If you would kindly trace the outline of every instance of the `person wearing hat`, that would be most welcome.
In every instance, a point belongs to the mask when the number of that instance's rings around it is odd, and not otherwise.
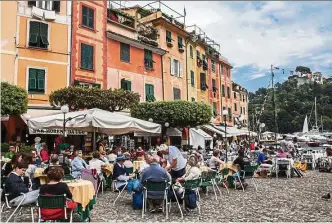
[[[165,168],[167,169],[165,170],[170,171],[170,175],[172,176],[172,179],[176,179],[181,177],[186,174],[185,173],[186,161],[178,148],[174,146],[167,146],[166,144],[162,144],[161,146],[160,144],[160,150],[163,155],[167,155],[167,159],[170,164],[171,165]]]
[[[15,146],[11,145],[9,148],[9,153],[8,151],[5,155],[5,158],[12,159],[13,155],[14,156],[16,148],[15,150]]]
[[[122,154],[121,154],[117,156],[116,163],[114,166],[113,170],[113,174],[115,181],[116,179],[116,184],[115,186],[117,190],[122,191],[122,190],[125,186],[127,181],[135,177],[135,174],[129,174],[124,165],[125,160],[125,156]]]
[[[83,169],[87,169],[89,167],[88,165],[82,158],[83,155],[81,150],[77,150],[76,152],[76,156],[73,160],[71,164],[72,168],[72,177],[76,179],[81,177],[81,172]]]

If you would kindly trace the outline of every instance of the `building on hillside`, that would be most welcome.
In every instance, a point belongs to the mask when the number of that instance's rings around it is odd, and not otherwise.
[[[107,88],[107,42],[106,38],[107,10],[107,0],[102,1],[69,1],[72,5],[72,41],[71,70],[70,84],[73,85],[85,87]]]
[[[28,96],[28,114],[36,113],[35,109],[51,109],[49,102],[49,94],[53,91],[69,85],[70,64],[71,14],[71,2],[57,1],[6,1],[1,3],[1,14],[2,18],[1,22],[2,36],[1,51],[2,57],[1,80],[10,82],[27,90]],[[25,136],[26,127],[24,121],[19,117],[13,116],[5,123],[7,140],[17,140]],[[44,110],[40,112],[46,114],[48,110]]]
[[[321,72],[308,73],[296,72],[291,71],[290,74],[291,75],[287,78],[290,80],[297,80],[297,85],[299,86],[305,84],[312,83],[323,84],[324,82],[324,78]]]
[[[248,91],[244,88],[236,83],[233,82],[232,85],[232,89],[233,89],[232,93],[233,101],[233,121],[234,125],[238,125],[247,126],[248,124]],[[243,118],[242,123],[240,123],[240,117],[242,117]]]
[[[158,47],[157,37],[158,35],[156,28],[142,24],[137,24],[135,17],[130,15],[115,8],[115,3],[108,6],[107,43],[108,52],[107,53],[107,88],[122,88],[126,90],[134,91],[140,94],[142,102],[147,101],[164,100],[163,88],[162,79],[163,81],[162,58],[166,51]]]
[[[163,71],[164,100],[168,101],[171,100],[187,100],[187,86],[186,61],[186,45],[189,41],[189,34],[186,32],[184,22],[179,22],[178,19],[184,19],[185,16],[173,10],[172,10],[176,15],[177,19],[164,13],[160,7],[164,3],[158,2],[159,7],[155,8],[149,4],[145,7],[136,6],[122,10],[131,15],[136,16],[138,23],[143,24],[147,26],[151,25],[155,27],[158,31],[159,36],[157,40],[159,47],[168,52],[163,57],[162,65]]]

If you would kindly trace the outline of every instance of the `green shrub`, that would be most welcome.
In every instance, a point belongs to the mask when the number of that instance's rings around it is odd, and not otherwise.
[[[9,144],[7,143],[1,143],[1,152],[8,152],[9,150]]]

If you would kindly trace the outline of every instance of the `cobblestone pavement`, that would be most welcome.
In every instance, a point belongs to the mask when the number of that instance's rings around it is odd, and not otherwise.
[[[228,195],[225,189],[221,187],[222,197],[218,196],[218,200],[215,200],[213,192],[210,190],[208,195],[201,193],[201,213],[199,216],[197,212],[190,213],[184,212],[184,222],[224,222],[228,221],[237,222],[241,221],[258,222],[323,222],[332,221],[332,198],[328,201],[322,200],[320,197],[328,192],[332,192],[332,174],[315,172],[309,172],[305,178],[257,179],[258,185],[258,191],[256,192],[254,187],[249,180],[249,185],[245,192],[231,189]],[[138,222],[147,222],[166,221],[163,213],[146,214],[142,220],[140,210],[132,210],[131,203],[131,198],[128,194],[113,207],[112,202],[115,198],[117,194],[106,190],[103,195],[100,193],[97,199],[97,203],[91,213],[91,222],[127,222],[131,221]],[[180,214],[175,204],[172,207],[168,222],[181,221]]]

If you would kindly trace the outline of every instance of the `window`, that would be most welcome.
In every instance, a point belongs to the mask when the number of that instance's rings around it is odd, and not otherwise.
[[[183,73],[182,64],[179,60],[174,59],[171,59],[171,75],[179,77],[182,77],[182,71]]]
[[[240,107],[240,114],[242,114],[243,110],[242,112],[242,107]]]
[[[86,7],[87,6],[82,5],[82,25],[89,28],[94,29],[94,9]]]
[[[224,68],[222,64],[220,64],[220,69],[219,67],[220,73],[222,76],[224,73]]]
[[[94,47],[83,43],[81,43],[81,68],[84,69],[93,70],[94,68]]]
[[[28,84],[28,93],[31,94],[45,94],[45,70],[41,69],[29,68],[29,74],[28,79],[29,77]]]
[[[34,21],[30,21],[29,34],[29,46],[31,47],[35,47],[47,49],[49,44],[48,39],[48,24],[40,22]]]
[[[212,59],[211,62],[211,68],[212,72],[216,73],[215,72],[215,63]]]
[[[232,93],[234,94],[234,99],[238,98],[236,96],[236,92]]]
[[[230,98],[230,87],[227,87],[227,97]]]
[[[228,114],[230,120],[232,117],[232,113],[231,108],[228,108]]]
[[[174,100],[181,100],[181,90],[178,88],[173,88],[173,94]]]
[[[243,95],[243,102],[245,102],[245,95]]]
[[[145,68],[147,68],[152,69],[153,67],[152,51],[145,49],[144,52],[144,60]]]
[[[217,90],[216,84],[216,80],[214,79],[212,79],[212,88],[213,92],[216,92]]]
[[[101,88],[101,84],[95,83],[91,83],[83,82],[76,80],[74,80],[74,86],[78,86],[82,88],[99,88],[99,89]]]
[[[195,98],[193,96],[191,99],[192,102],[195,102]]]
[[[179,49],[183,49],[183,38],[179,36],[178,37],[178,47]]]
[[[243,114],[245,115],[246,110],[244,106],[243,109]]]
[[[59,0],[53,1],[47,0],[49,1],[28,1],[28,6],[32,7],[33,6],[43,9],[48,10],[52,10],[56,12],[59,12],[60,10],[60,2]]]
[[[129,91],[131,91],[131,81],[125,80],[126,79],[121,79],[121,89]]]
[[[145,84],[145,89],[146,101],[152,102],[156,100],[154,96],[154,85],[149,84]]]
[[[206,80],[206,74],[204,73],[200,73],[200,86],[201,90],[206,90],[207,89]]]
[[[234,110],[237,111],[237,105],[238,104],[234,103]]]
[[[190,71],[191,77],[190,75],[191,79],[191,86],[194,87],[195,87],[195,78],[194,74],[195,76],[194,71]]]
[[[121,43],[120,44],[120,60],[124,62],[128,62],[129,64],[130,60],[130,46],[129,44]]]
[[[225,97],[225,87],[226,86],[222,85],[222,97]]]
[[[172,41],[171,35],[171,31],[167,30],[166,31],[166,41],[167,43],[171,43]]]
[[[213,112],[214,116],[217,116],[218,115],[217,108],[217,103],[215,102],[213,102]]]
[[[190,47],[190,57],[193,58],[194,57],[193,54],[193,48],[191,44]]]
[[[200,59],[200,53],[198,50],[196,51],[197,57],[198,58]]]

